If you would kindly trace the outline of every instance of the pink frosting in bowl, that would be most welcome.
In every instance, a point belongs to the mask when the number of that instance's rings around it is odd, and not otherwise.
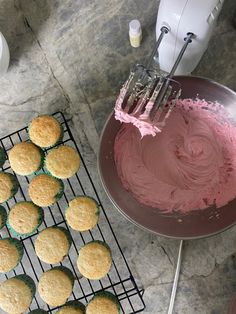
[[[236,127],[231,121],[223,106],[200,100],[192,100],[188,99],[178,101],[161,133],[157,133],[156,137],[146,136],[142,138],[137,128],[131,124],[123,124],[116,137],[114,148],[115,161],[118,174],[125,189],[129,191],[140,203],[168,212],[178,211],[184,213],[199,209],[204,209],[214,205],[218,208],[225,205],[236,197]]]

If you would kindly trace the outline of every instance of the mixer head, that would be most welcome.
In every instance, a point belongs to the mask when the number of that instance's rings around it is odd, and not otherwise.
[[[192,40],[195,34],[188,33],[185,39],[185,42],[174,64],[170,73],[166,74],[159,71],[159,69],[150,66],[155,59],[157,50],[163,37],[168,31],[168,27],[162,27],[160,36],[157,42],[147,66],[137,63],[131,71],[129,76],[121,90],[115,106],[115,118],[125,123],[131,123],[139,129],[141,136],[150,135],[154,136],[161,131],[165,124],[165,122],[175,105],[176,100],[178,99],[181,93],[181,85],[172,78],[178,65],[188,45]]]

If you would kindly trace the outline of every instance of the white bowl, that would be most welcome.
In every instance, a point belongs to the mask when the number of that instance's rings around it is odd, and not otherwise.
[[[6,41],[1,32],[0,34],[0,76],[6,73],[9,65],[10,55],[8,46]]]

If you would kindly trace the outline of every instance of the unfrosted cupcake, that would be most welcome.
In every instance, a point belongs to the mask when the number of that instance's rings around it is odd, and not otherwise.
[[[99,207],[97,203],[93,198],[86,196],[78,196],[69,202],[69,206],[66,210],[65,215],[67,222],[71,228],[77,231],[87,231],[91,229],[96,226],[97,223],[99,218]]]
[[[111,251],[109,247],[105,242],[99,241],[93,241],[84,245],[79,251],[79,255],[77,261],[77,266],[81,274],[85,277],[92,280],[98,280],[104,277],[109,271],[111,267],[112,263],[112,258]]]
[[[59,267],[55,267],[49,270],[42,275],[39,280],[38,289],[40,296],[44,302],[53,307],[60,306],[64,304],[70,296],[72,292],[74,283],[74,278],[72,272],[66,267],[61,266]]]
[[[6,172],[0,172],[0,204],[5,202],[12,198],[17,192],[18,190],[19,185],[17,180],[15,176],[10,173]]]
[[[18,265],[21,260],[23,256],[24,249],[22,244],[19,240],[12,238],[2,238],[4,239],[0,239],[0,273],[4,273],[8,272],[12,270]]]
[[[0,167],[4,167],[3,166],[5,162],[6,158],[5,150],[1,147],[0,148]]]
[[[63,137],[63,129],[60,123],[54,117],[47,115],[43,115],[41,116],[37,116],[39,117],[33,119],[29,127],[29,136],[31,141],[38,146],[42,148],[48,148],[53,146],[60,142]]]
[[[4,207],[0,205],[0,230],[5,226],[7,219],[7,215],[6,211]]]
[[[7,280],[0,284],[0,308],[7,313],[16,314],[24,313],[30,305],[35,294],[36,289],[34,281],[27,275],[18,275],[14,277]]]
[[[43,262],[51,264],[55,264],[60,262],[67,256],[72,242],[70,234],[65,228],[61,227],[49,227],[40,232],[36,239],[35,244],[35,250],[37,255]]]
[[[47,169],[53,176],[58,178],[61,179],[66,179],[71,177],[79,170],[80,164],[80,157],[77,151],[73,148],[69,146],[64,146],[62,145],[51,150],[48,154],[45,159],[45,164]]]
[[[69,302],[68,302],[61,308],[55,313],[57,314],[85,314],[85,307],[81,302],[77,301],[71,301]]]
[[[43,209],[31,202],[22,201],[15,204],[11,209],[8,215],[7,225],[11,231],[15,236],[19,236],[23,237],[28,236],[32,234],[36,231],[43,221],[44,217]]]
[[[28,192],[31,199],[36,205],[44,207],[52,205],[62,197],[64,189],[64,186],[62,181],[47,174],[39,174],[33,178],[30,184],[29,183],[29,188]]]
[[[86,310],[86,314],[120,314],[120,310],[121,308],[118,300],[112,293],[108,292],[98,292],[91,300],[87,305]]]
[[[44,159],[44,154],[42,150],[38,147],[32,143],[26,142],[21,142],[23,143],[16,144],[10,151],[8,156],[9,158],[10,165],[14,172],[19,175],[26,176],[31,174],[37,171],[42,167]]]

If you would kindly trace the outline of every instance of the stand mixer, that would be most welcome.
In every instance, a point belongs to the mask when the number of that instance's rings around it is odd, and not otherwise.
[[[159,8],[156,26],[156,31],[157,41],[147,65],[137,64],[132,69],[128,78],[124,84],[121,90],[115,106],[115,118],[122,122],[131,123],[139,129],[141,136],[150,135],[155,136],[165,126],[165,122],[175,105],[175,101],[181,96],[181,87],[173,78],[174,74],[181,75],[189,75],[197,65],[206,49],[215,26],[217,18],[223,5],[223,0],[201,0],[197,1],[193,0],[180,0],[176,1],[168,0],[161,0]]]
[[[188,32],[195,34],[196,38],[192,42],[184,54],[175,72],[176,75],[189,75],[195,69],[207,48],[210,39],[216,25],[217,20],[223,5],[224,0],[179,0],[175,1],[169,0],[162,0],[160,3],[157,19],[156,28],[156,37],[159,38],[160,30],[164,25],[170,30],[167,35],[163,38],[162,42],[158,49],[159,55],[159,62],[161,70],[166,72],[170,72],[172,66],[183,44],[183,40]]]

